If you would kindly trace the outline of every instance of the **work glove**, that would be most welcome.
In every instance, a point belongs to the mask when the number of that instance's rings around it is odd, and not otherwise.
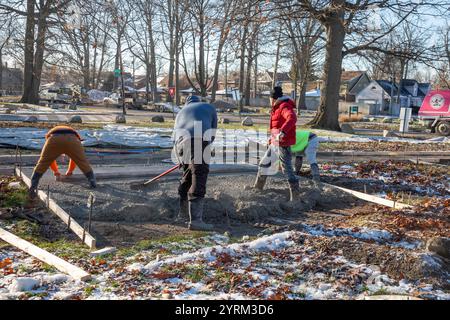
[[[275,139],[276,141],[280,141],[285,137],[285,133],[282,131],[281,131],[276,135]]]

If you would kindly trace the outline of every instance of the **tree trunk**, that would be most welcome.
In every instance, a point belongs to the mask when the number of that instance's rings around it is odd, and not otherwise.
[[[146,81],[146,103],[149,104],[150,98],[150,90],[151,90],[149,85],[150,81],[150,77],[151,71],[150,71],[151,69],[149,61],[146,61],[146,73],[145,77]]]
[[[198,80],[200,88],[200,93],[202,97],[206,97],[207,93],[206,92],[206,81],[205,76],[206,72],[205,67],[205,48],[204,44],[205,40],[205,33],[204,16],[203,11],[200,15],[199,30],[200,37],[199,38],[199,61],[198,70],[199,76]]]
[[[245,81],[245,91],[244,95],[245,99],[245,105],[249,106],[250,104],[251,83],[251,76],[253,57],[254,42],[252,36],[252,38],[249,45],[247,56],[247,65]]]
[[[246,41],[247,39],[248,26],[246,25],[245,24],[243,34],[241,39],[240,50],[240,58],[239,79],[239,92],[241,96],[239,102],[239,111],[242,112],[243,110],[243,98],[242,98],[244,87],[245,66]]]
[[[278,65],[279,61],[280,52],[281,38],[281,31],[280,29],[279,36],[277,41],[277,45],[275,61],[273,75],[272,84],[272,88],[276,86],[277,82]]]
[[[301,81],[300,83],[300,87],[298,99],[298,106],[297,104],[298,111],[302,110],[306,110],[306,94],[307,82],[305,81]]]
[[[158,93],[157,86],[156,63],[155,45],[154,41],[153,30],[151,21],[149,21],[148,24],[148,34],[149,38],[150,54],[150,69],[151,89],[154,103],[155,102],[159,102],[159,98]]]
[[[36,50],[34,60],[33,69],[33,73],[31,91],[28,96],[29,103],[38,104],[39,102],[39,89],[41,80],[42,70],[44,62],[45,42],[47,27],[47,19],[50,12],[50,6],[52,2],[51,0],[47,0],[44,6],[40,8],[40,13],[38,21],[38,32],[36,42]]]
[[[27,14],[25,36],[24,61],[24,67],[23,90],[23,94],[20,102],[25,103],[30,102],[29,95],[31,93],[33,80],[34,49],[35,25],[35,16],[34,12],[35,6],[35,0],[27,0]]]
[[[309,60],[308,55],[303,55],[304,60],[302,59],[298,61],[300,80],[300,86],[298,102],[298,111],[302,110],[306,110],[306,92],[308,81],[308,75],[310,74],[310,70],[309,66],[310,64]]]
[[[214,102],[216,98],[216,92],[218,88],[219,72],[220,66],[222,59],[222,53],[225,42],[227,35],[226,31],[224,30],[225,26],[223,26],[217,52],[215,64],[214,68],[213,79],[211,97],[211,102]]]
[[[90,54],[89,41],[89,37],[86,33],[84,47],[84,52],[83,79],[83,86],[88,90],[89,90],[91,86],[90,79]]]
[[[400,64],[401,68],[400,69],[400,76],[398,88],[397,93],[397,102],[400,108],[401,106],[401,90],[403,82],[404,72],[405,68],[405,64],[404,60],[401,60]]]
[[[99,67],[97,73],[96,82],[94,86],[94,88],[98,89],[104,65],[106,49],[106,45],[107,33],[105,33],[102,44],[102,49],[101,58],[99,63]],[[95,69],[94,70],[95,72]]]
[[[3,54],[1,50],[0,51],[0,97],[1,95],[1,90],[3,90],[3,61],[2,54]]]
[[[169,30],[169,37],[170,41],[169,50],[169,58],[168,81],[168,88],[173,87],[174,85],[174,73],[176,61],[177,50],[178,44],[177,42],[178,36],[177,32],[178,26],[176,22],[178,19],[178,0],[168,1],[168,8]],[[171,102],[172,98],[168,92],[166,98],[166,102]],[[176,91],[178,91],[177,85],[175,84]],[[174,4],[175,1],[175,8],[172,7]],[[172,12],[174,8],[174,13]]]
[[[175,30],[176,32],[175,37],[175,41],[174,45],[175,53],[174,61],[175,65],[175,101],[176,105],[180,105],[181,104],[180,93],[180,79],[179,75],[180,57],[180,46],[179,42],[180,38],[180,31],[181,33],[180,26],[180,21],[179,4],[178,0],[175,0]]]
[[[258,84],[258,46],[258,37],[256,37],[255,47],[254,62],[254,94],[255,102],[257,98]]]
[[[344,15],[342,9],[337,9],[329,14],[327,21],[324,24],[326,32],[326,56],[324,66],[324,85],[322,89],[320,104],[316,115],[310,123],[314,128],[326,129],[340,131],[340,127],[338,119],[339,111],[339,96],[342,67],[342,52],[344,43],[345,33],[343,22]]]
[[[121,45],[121,39],[119,23],[118,21],[118,26],[117,30],[118,34],[117,44],[116,51],[114,67],[115,70],[120,69],[120,65]],[[119,84],[118,82],[120,78],[114,75],[113,84],[113,91],[117,91]],[[122,74],[123,70],[120,70],[120,75]]]

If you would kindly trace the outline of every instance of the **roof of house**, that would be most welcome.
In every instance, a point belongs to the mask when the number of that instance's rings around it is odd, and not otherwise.
[[[185,75],[181,75],[179,79],[179,89],[182,90],[188,89],[191,88],[191,85]],[[159,86],[166,88],[168,87],[169,77],[167,74],[158,84],[159,84]]]
[[[288,72],[277,72],[277,81],[282,82],[288,82],[292,81]],[[273,80],[274,76],[274,72],[268,71],[266,71],[270,78]]]
[[[400,91],[400,95],[404,96],[408,96],[412,94],[409,91],[404,88],[407,86],[411,86],[415,84],[416,82],[418,85],[418,89],[417,96],[420,97],[425,97],[428,92],[430,88],[430,84],[428,83],[419,83],[415,80],[408,79],[404,79],[403,81],[402,79],[402,86]],[[391,89],[392,87],[394,97],[398,95],[398,85],[396,84],[392,84],[392,82],[387,80],[375,80],[384,90],[388,95],[391,95]]]
[[[419,86],[418,95],[421,96],[425,97],[427,95],[431,88],[431,84],[429,83],[419,83]]]
[[[398,88],[397,84],[393,84],[391,81],[385,80],[375,80],[383,89],[390,97],[392,92],[393,96],[397,96],[398,94]],[[400,95],[404,96],[408,96],[409,94],[403,87],[401,91],[400,89]]]
[[[347,92],[349,92],[349,94],[359,81],[365,77],[367,78],[370,83],[370,78],[367,74],[366,72],[362,72],[362,73],[355,77],[349,80],[347,84]]]
[[[343,70],[341,74],[341,83],[344,83],[359,77],[364,73],[366,72],[364,71],[358,71],[360,70],[353,71],[349,71]]]

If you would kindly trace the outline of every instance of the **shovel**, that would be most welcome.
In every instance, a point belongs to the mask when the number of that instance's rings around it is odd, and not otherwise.
[[[143,183],[136,184],[132,184],[131,187],[133,189],[137,189],[143,187],[147,187],[164,176],[180,168],[180,165],[178,164],[173,167],[169,169],[155,177]]]

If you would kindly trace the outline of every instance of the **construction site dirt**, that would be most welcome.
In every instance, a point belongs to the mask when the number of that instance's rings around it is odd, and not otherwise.
[[[95,190],[88,189],[84,181],[50,182],[49,187],[52,198],[76,220],[83,224],[87,222],[90,210],[87,205],[89,194],[93,193],[95,197],[92,213],[92,232],[101,240],[117,242],[121,239],[126,243],[136,241],[136,237],[141,238],[156,237],[174,232],[186,232],[184,221],[175,222],[179,210],[177,189],[178,183],[176,176],[159,181],[152,186],[136,189],[132,187],[136,180],[100,180],[98,186]],[[208,182],[208,193],[205,205],[205,220],[215,225],[216,229],[224,231],[232,230],[236,236],[259,233],[265,225],[276,224],[277,220],[289,218],[296,220],[304,220],[304,214],[313,210],[341,209],[350,208],[364,204],[360,200],[343,192],[329,187],[317,188],[307,179],[303,179],[301,183],[302,196],[300,201],[290,202],[287,182],[282,181],[282,177],[269,178],[265,191],[259,192],[248,188],[253,182],[254,174],[246,174],[219,176],[212,175]],[[127,232],[128,228],[137,229],[142,228],[141,232]]]

